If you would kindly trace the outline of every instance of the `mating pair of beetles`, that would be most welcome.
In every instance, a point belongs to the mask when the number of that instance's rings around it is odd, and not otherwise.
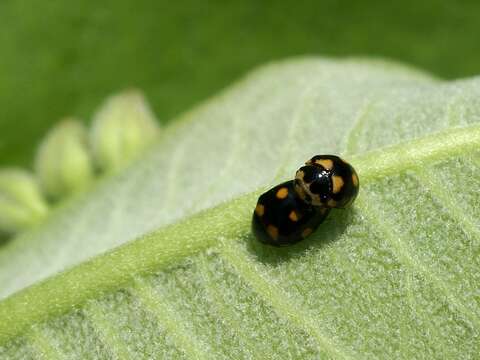
[[[325,219],[332,208],[345,208],[352,204],[358,194],[359,186],[359,178],[354,168],[338,156],[332,155],[316,155],[305,163],[296,173],[294,180],[287,181],[276,186],[261,195],[254,210],[252,222],[252,229],[259,240],[264,243],[275,246],[284,246],[296,243],[310,235]]]

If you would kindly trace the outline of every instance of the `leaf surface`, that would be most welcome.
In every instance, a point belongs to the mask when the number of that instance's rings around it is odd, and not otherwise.
[[[416,358],[474,357],[478,352],[480,316],[478,298],[479,200],[480,82],[476,79],[445,83],[405,67],[384,62],[360,60],[333,61],[311,58],[273,64],[257,71],[171,126],[141,161],[59,208],[46,224],[0,248],[0,290],[5,299],[0,304],[1,354],[47,355],[47,358],[147,358],[151,357],[194,358]],[[301,163],[316,153],[341,153],[357,168],[361,183],[361,193],[352,210],[334,211],[320,229],[305,242],[287,249],[272,249],[261,246],[251,236],[249,227],[251,212],[261,189],[291,177]]]

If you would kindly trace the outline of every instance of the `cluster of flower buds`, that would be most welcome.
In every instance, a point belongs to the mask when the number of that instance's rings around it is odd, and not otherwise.
[[[0,233],[10,235],[31,227],[43,220],[47,214],[52,202],[56,202],[88,188],[99,174],[117,172],[133,160],[156,139],[160,131],[159,124],[142,93],[136,90],[130,90],[107,98],[94,115],[90,129],[81,121],[71,117],[61,120],[45,137],[38,147],[35,158],[33,172],[15,168],[0,169]]]

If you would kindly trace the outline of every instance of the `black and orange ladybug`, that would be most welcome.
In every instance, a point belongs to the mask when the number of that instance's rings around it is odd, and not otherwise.
[[[325,220],[331,208],[345,208],[352,204],[358,194],[359,186],[359,178],[353,167],[338,156],[332,155],[316,155],[305,163],[306,164],[296,171],[295,179],[278,185],[259,196],[252,220],[252,229],[259,240],[264,243],[275,246],[283,246],[293,244],[307,237]]]

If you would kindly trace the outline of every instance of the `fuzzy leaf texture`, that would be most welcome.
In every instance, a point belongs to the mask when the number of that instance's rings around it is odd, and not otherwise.
[[[480,198],[480,78],[445,83],[413,69],[386,62],[360,59],[338,60],[304,58],[264,66],[164,130],[157,143],[131,166],[100,182],[88,194],[78,195],[52,213],[46,223],[0,247],[0,358],[93,359],[282,359],[475,358],[480,351],[480,296],[479,292]],[[326,153],[341,154],[358,170],[361,186],[359,197],[351,209],[332,212],[326,222],[307,240],[289,248],[275,249],[259,245],[250,233],[250,218],[258,195],[269,186],[293,177],[295,170],[312,155]]]

